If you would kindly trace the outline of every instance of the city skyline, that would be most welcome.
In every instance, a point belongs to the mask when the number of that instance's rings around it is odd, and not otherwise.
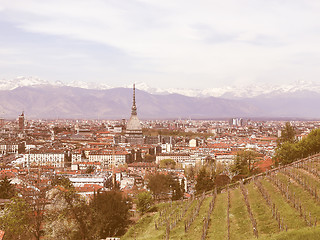
[[[69,82],[74,81],[97,82],[114,86],[128,85],[134,82],[144,82],[151,86],[161,87],[210,88],[232,85],[266,84],[286,84],[300,80],[318,82],[319,70],[319,18],[318,14],[320,6],[317,1],[226,1],[222,3],[217,1],[192,3],[187,1],[127,1],[123,2],[113,1],[44,1],[40,2],[29,1],[3,1],[0,5],[0,27],[2,33],[0,52],[1,60],[0,65],[1,79],[10,79],[20,75],[29,76],[36,76],[49,81],[58,81]]]

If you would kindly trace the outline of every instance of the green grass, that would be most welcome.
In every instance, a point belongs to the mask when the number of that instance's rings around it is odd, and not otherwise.
[[[227,235],[227,194],[226,192],[224,193],[218,194],[215,201],[215,205],[213,211],[211,215],[211,220],[209,224],[207,235],[207,239],[221,240],[225,240]]]
[[[248,190],[248,197],[251,208],[254,216],[257,222],[258,234],[259,236],[266,235],[270,236],[272,234],[279,232],[278,224],[276,220],[272,217],[272,212],[271,210],[266,203],[266,202],[262,196],[259,191],[254,185],[255,184],[251,183],[245,186]]]
[[[280,192],[277,187],[266,178],[260,180],[263,186],[268,192],[276,205],[280,214],[288,228],[288,231],[279,232],[277,221],[272,217],[272,213],[256,186],[252,183],[245,185],[245,187],[248,191],[248,198],[252,211],[257,223],[259,238],[263,240],[269,239],[274,240],[306,240],[311,240],[320,239],[320,227],[311,228],[306,226],[306,223],[299,213],[285,198]],[[246,239],[251,240],[256,239],[253,234],[252,226],[242,193],[239,187],[230,191],[231,197],[230,220],[230,226],[231,240],[238,240]],[[191,225],[187,233],[185,233],[184,225],[185,221],[191,214],[198,204],[198,200],[194,200],[188,207],[185,215],[170,232],[170,239],[177,240],[181,239],[192,240],[197,240],[201,238],[204,217],[207,215],[212,196],[204,199],[197,217]],[[155,228],[155,222],[159,217],[159,212],[145,214],[135,225],[131,227],[125,235],[121,237],[121,240],[129,240],[133,239],[142,240],[165,240],[166,228],[165,224],[156,230]],[[217,195],[214,208],[212,212],[206,239],[221,240],[227,239],[227,193],[224,192]],[[320,218],[320,205],[311,194],[295,181],[291,181],[289,185],[290,192],[295,192],[295,196],[301,200],[302,204],[306,209],[307,213],[311,212],[312,217]],[[168,215],[173,212],[172,218],[189,203],[188,201],[182,202],[172,202],[172,208],[170,203],[162,203],[157,205],[158,212],[166,207]],[[309,181],[310,185],[315,186],[320,190],[320,180],[312,175],[301,169],[290,169],[293,171],[297,171],[305,176]],[[289,177],[281,173],[277,173],[277,178],[285,184],[289,183]]]
[[[306,224],[302,218],[301,218],[299,213],[294,208],[290,206],[282,196],[280,192],[269,182],[267,180],[263,179],[261,182],[263,186],[267,189],[269,193],[272,198],[272,200],[276,205],[280,214],[281,218],[284,218],[284,223],[287,224],[288,229],[298,229],[306,226]]]
[[[205,198],[200,209],[198,217],[197,217],[191,225],[190,228],[187,233],[184,237],[183,239],[188,239],[193,240],[198,238],[201,237],[202,233],[203,225],[203,221],[204,217],[206,217],[209,210],[209,205],[212,200],[212,197],[207,197],[209,198]]]
[[[135,239],[140,240],[149,239],[162,239],[165,234],[165,226],[161,226],[156,231],[155,226],[155,220],[159,218],[159,212],[155,213],[157,214],[147,214],[141,217],[141,218],[135,225],[131,227],[125,235],[120,238],[123,239]],[[182,208],[188,202],[184,202],[182,206],[179,201],[176,201],[172,203],[172,207],[170,203],[161,203],[157,205],[157,207],[160,211],[160,209],[168,208],[169,212],[172,208],[174,212],[176,212],[180,209],[176,209],[177,206],[181,206],[179,208]]]
[[[189,217],[191,214],[193,209],[194,209],[198,206],[199,200],[194,201],[188,210],[184,218],[179,222],[175,228],[171,230],[170,235],[170,239],[190,239],[190,236],[194,236],[195,234],[193,230],[193,228],[197,228],[200,226],[197,226],[200,214],[202,213],[204,208],[205,209],[208,204],[207,202],[208,202],[210,198],[206,198],[202,204],[201,208],[200,209],[198,217],[195,220],[191,225],[187,233],[185,233],[184,225],[185,221],[185,219]],[[201,233],[201,229],[199,233],[198,231],[196,234],[196,239]]]
[[[296,169],[292,171],[296,171],[302,175],[307,179],[307,181],[311,182],[313,187],[317,187],[317,189],[320,189],[320,182],[318,178],[312,174],[303,169]]]
[[[156,215],[157,214],[146,214],[139,220],[137,224],[130,228],[125,235],[121,237],[121,240],[132,239],[141,239],[139,240],[148,239],[160,239],[163,234],[163,230],[162,229],[156,230],[155,227],[154,222]]]
[[[245,202],[242,194],[240,188],[238,188],[231,191],[231,198],[230,219],[230,237],[232,240],[235,239],[239,239],[239,240],[243,239],[252,238],[253,236],[252,224],[250,219],[249,216]]]
[[[316,216],[320,216],[320,207],[317,203],[314,197],[308,192],[302,188],[302,186],[294,182],[291,182],[289,185],[289,190],[291,193],[295,192],[295,196],[300,200],[302,204],[314,217]],[[277,177],[284,183],[287,185],[287,184],[289,181],[289,177],[281,173],[278,173]]]
[[[320,170],[320,162],[311,162],[313,163],[308,163],[307,165],[318,170],[319,172]]]
[[[298,229],[288,230],[288,232],[283,232],[269,236],[259,237],[259,239],[264,240],[319,240],[320,232],[320,227],[311,228],[307,227],[306,228]]]

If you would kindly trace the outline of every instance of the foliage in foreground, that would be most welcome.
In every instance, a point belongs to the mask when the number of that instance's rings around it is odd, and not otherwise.
[[[168,194],[171,194],[171,199],[173,200],[177,200],[182,198],[183,196],[183,186],[181,186],[178,180],[174,179],[174,177],[170,174],[164,175],[166,174],[164,174],[157,173],[153,175],[149,175],[148,178],[149,181],[147,186],[153,194],[154,199],[157,200],[163,198],[167,199],[168,198]]]
[[[145,191],[140,193],[139,193],[137,197],[137,210],[142,214],[143,214],[149,210],[153,203],[152,193]]]
[[[274,158],[275,163],[278,164],[284,165],[309,156],[320,152],[320,129],[314,129],[309,133],[307,137],[304,138],[300,141],[286,140],[288,141],[280,142],[277,147]]]
[[[32,221],[31,216],[32,212],[30,207],[27,202],[20,198],[13,198],[11,203],[6,205],[3,213],[0,217],[0,229],[5,231],[5,239],[28,239],[32,238],[32,230],[31,225]]]
[[[41,202],[36,199],[31,203],[29,199],[19,198],[14,198],[6,205],[4,210],[0,215],[0,229],[5,231],[5,240],[27,239],[40,238],[46,239],[79,240],[92,240],[124,235],[129,223],[131,203],[130,199],[123,197],[121,192],[115,191],[104,192],[95,194],[90,202],[87,201],[78,194],[68,179],[64,178],[54,179],[52,188],[47,192],[45,199],[41,194]],[[46,206],[44,211],[41,207],[36,209],[35,206],[40,205]]]

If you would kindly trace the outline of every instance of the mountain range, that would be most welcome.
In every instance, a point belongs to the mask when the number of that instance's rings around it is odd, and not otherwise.
[[[264,86],[252,86],[245,88],[230,87],[218,89],[166,89],[152,88],[143,83],[136,84],[137,90],[136,96],[139,118],[144,119],[175,119],[179,118],[210,119],[237,117],[250,118],[294,118],[313,119],[320,118],[320,85],[307,82],[298,82],[291,85],[270,87]],[[11,80],[0,80],[0,117],[8,118],[16,118],[23,110],[28,118],[35,118],[54,119],[58,118],[87,119],[118,119],[130,117],[132,101],[132,89],[127,86],[115,88],[105,84],[78,82],[65,83],[57,82],[52,83],[41,79],[29,77],[21,77]]]

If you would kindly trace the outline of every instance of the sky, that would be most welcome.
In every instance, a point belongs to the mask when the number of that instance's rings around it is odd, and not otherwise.
[[[34,76],[50,81],[61,81],[65,82],[80,81],[104,83],[113,86],[129,85],[133,82],[144,82],[153,87],[196,88],[200,89],[229,86],[257,84],[284,84],[299,81],[307,81],[320,82],[320,0],[158,0],[4,0],[0,0],[0,79],[10,79],[20,76]]]

